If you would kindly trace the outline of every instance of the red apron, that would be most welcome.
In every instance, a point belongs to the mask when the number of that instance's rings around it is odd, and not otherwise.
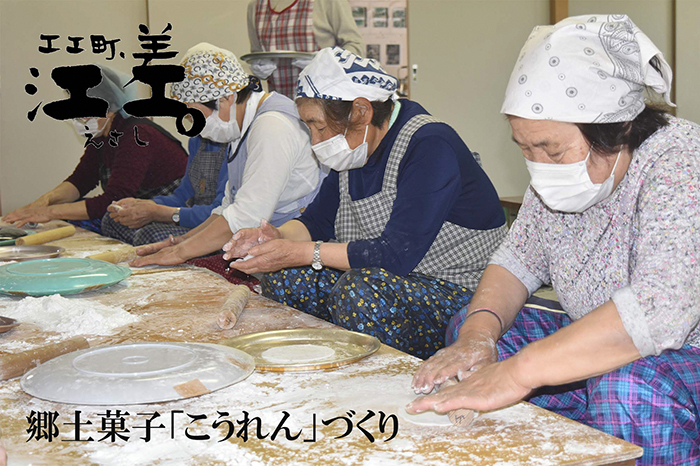
[[[313,0],[297,0],[281,12],[277,12],[272,9],[269,0],[258,0],[256,7],[256,27],[259,39],[264,51],[287,50],[302,52],[314,52],[318,50],[313,28]],[[269,91],[275,91],[294,99],[298,77],[300,69],[292,66],[289,58],[277,61],[277,68],[268,79]]]

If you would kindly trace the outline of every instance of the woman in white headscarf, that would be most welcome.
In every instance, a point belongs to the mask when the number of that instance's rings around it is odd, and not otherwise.
[[[254,259],[230,265],[245,272],[274,272],[263,277],[262,290],[264,295],[349,329],[372,334],[385,343],[425,359],[444,345],[444,331],[450,316],[468,302],[488,260],[506,233],[505,220],[495,189],[473,155],[455,131],[430,115],[417,102],[396,99],[397,79],[385,73],[377,61],[360,57],[336,46],[321,50],[300,76],[296,103],[303,121],[310,127],[314,151],[320,162],[333,169],[323,184],[318,197],[300,217],[277,228],[269,227],[238,232],[226,247],[225,259],[253,255]]]
[[[152,264],[170,265],[219,251],[232,234],[243,228],[258,226],[263,220],[277,226],[298,216],[317,194],[322,176],[318,163],[311,150],[307,128],[301,122],[294,103],[281,94],[263,92],[256,78],[247,75],[233,53],[207,43],[201,43],[189,50],[182,63],[185,68],[185,79],[181,82],[173,84],[171,92],[174,98],[200,110],[206,116],[206,124],[201,134],[203,138],[222,144],[228,144],[228,179],[223,202],[204,223],[182,235],[140,248],[136,251],[142,257],[133,262],[134,267]]]
[[[700,235],[700,126],[645,105],[643,93],[646,89],[661,93],[670,105],[671,70],[658,49],[625,15],[571,17],[553,26],[536,27],[523,48],[508,85],[502,112],[508,116],[514,140],[522,150],[532,180],[515,224],[493,257],[468,308],[456,316],[448,338],[454,343],[425,363],[413,378],[416,393],[427,393],[453,376],[462,382],[413,402],[408,411],[436,410],[442,413],[459,407],[490,411],[528,397],[534,403],[644,447],[639,465],[696,464],[700,461],[699,411],[700,401]],[[523,306],[530,293],[551,282],[566,314],[556,314]]]

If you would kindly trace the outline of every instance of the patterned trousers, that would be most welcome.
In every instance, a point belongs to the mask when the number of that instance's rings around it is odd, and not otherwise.
[[[679,351],[668,350],[658,356],[645,357],[610,373],[573,384],[559,387],[542,387],[529,401],[539,406],[598,429],[644,448],[644,456],[636,461],[638,466],[700,465],[700,349],[685,344]],[[531,342],[547,336],[572,322],[567,315],[524,307],[511,328],[498,342],[499,360],[506,359]],[[447,337],[448,344],[454,342],[466,312],[464,308],[451,321]]]
[[[171,235],[176,236],[184,234],[188,232],[188,228],[169,223],[157,222],[150,223],[140,228],[132,229],[124,225],[113,220],[108,213],[102,219],[102,234],[109,237],[137,246],[158,242],[167,238]]]
[[[262,295],[350,330],[373,335],[385,344],[423,359],[427,358],[444,346],[445,329],[450,318],[459,309],[468,303],[472,295],[471,291],[456,284],[420,274],[397,276],[381,268],[355,269],[346,272],[325,268],[318,272],[309,267],[285,269],[277,272],[265,274],[262,280]]]

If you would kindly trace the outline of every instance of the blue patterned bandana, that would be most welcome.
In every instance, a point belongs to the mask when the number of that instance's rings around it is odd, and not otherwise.
[[[384,71],[379,62],[373,59],[362,58],[339,47],[329,47],[319,51],[311,62],[299,75],[296,97],[302,97],[351,101],[359,97],[364,97],[371,101],[385,101],[390,98],[397,99],[396,92],[398,88],[398,80]]]

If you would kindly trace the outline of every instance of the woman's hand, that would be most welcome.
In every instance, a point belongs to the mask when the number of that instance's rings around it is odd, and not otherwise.
[[[223,256],[224,260],[230,260],[248,255],[253,247],[275,239],[281,239],[282,236],[278,229],[263,219],[259,228],[248,228],[239,230],[233,236],[222,248],[225,252]]]
[[[418,413],[430,410],[440,413],[444,413],[457,409],[464,408],[481,411],[487,411],[509,406],[523,399],[534,389],[519,377],[517,368],[518,362],[518,356],[516,355],[504,361],[490,364],[472,372],[458,384],[445,388],[433,395],[426,396],[415,400],[405,407],[409,413]]]
[[[136,254],[139,256],[148,256],[154,254],[163,249],[168,247],[177,245],[184,241],[184,238],[181,236],[176,236],[170,235],[169,238],[159,242],[145,245],[136,249]]]
[[[228,266],[248,274],[260,272],[270,272],[279,270],[284,268],[297,267],[310,264],[312,260],[314,243],[293,241],[281,239],[273,239],[262,244],[251,248],[248,252],[253,257],[245,261],[233,261]]]
[[[440,385],[450,378],[456,378],[462,380],[468,377],[475,371],[497,361],[498,355],[495,341],[488,332],[470,331],[461,336],[451,345],[436,352],[433,356],[423,363],[413,378],[412,387],[415,393],[421,393],[426,394],[431,392],[435,385]]]
[[[44,223],[49,221],[53,218],[50,212],[50,206],[38,207],[32,207],[28,205],[12,212],[3,218],[3,221],[14,224],[14,226],[19,228],[29,222]]]
[[[136,229],[155,221],[155,209],[157,205],[154,201],[130,198],[126,198],[117,202],[112,203],[107,209],[112,219],[117,222],[131,229]]]
[[[130,266],[135,267],[140,267],[148,265],[175,265],[184,263],[189,258],[182,254],[181,249],[177,246],[170,247],[166,247],[153,254],[147,255],[140,254],[138,249],[136,254],[142,256],[129,263]],[[157,245],[161,243],[153,243]]]

